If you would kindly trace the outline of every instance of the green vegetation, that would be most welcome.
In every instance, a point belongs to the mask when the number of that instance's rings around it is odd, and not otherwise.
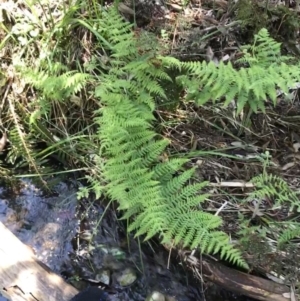
[[[183,64],[183,68],[189,70],[189,74],[178,78],[184,86],[188,88],[188,99],[194,99],[198,105],[202,105],[211,99],[213,102],[222,101],[226,107],[235,99],[237,104],[237,113],[241,112],[245,106],[249,106],[252,111],[256,113],[260,110],[265,112],[265,101],[270,98],[276,106],[277,94],[277,86],[286,94],[300,76],[300,65],[296,64],[286,63],[290,58],[281,55],[280,47],[280,43],[275,42],[269,35],[266,29],[262,29],[255,37],[253,45],[243,47],[243,57],[236,62],[244,65],[237,70],[231,63],[225,64],[221,62],[217,65],[213,62],[188,62]]]
[[[99,84],[96,88],[95,95],[102,105],[95,120],[99,125],[99,136],[101,143],[100,158],[106,158],[101,175],[105,184],[103,188],[110,198],[119,202],[119,210],[126,210],[123,218],[131,220],[128,231],[136,230],[136,235],[145,235],[145,240],[160,234],[163,243],[182,244],[191,248],[201,247],[202,252],[215,253],[220,251],[221,256],[241,266],[246,266],[239,253],[229,242],[229,237],[217,229],[221,224],[221,218],[202,211],[200,206],[206,199],[208,195],[200,192],[207,182],[189,184],[195,169],[183,170],[183,166],[188,160],[176,158],[161,162],[160,158],[168,143],[167,139],[161,139],[153,129],[155,102],[153,97],[167,98],[165,92],[159,84],[160,79],[171,80],[164,69],[175,67],[180,68],[180,62],[170,57],[157,56],[155,60],[159,61],[159,66],[152,61],[153,53],[142,53],[129,27],[125,25],[123,21],[116,11],[110,10],[107,14],[103,13],[101,26],[110,33],[108,42],[112,45],[109,73],[99,76]],[[94,189],[98,190],[99,181]]]
[[[28,101],[24,104],[7,97],[6,118],[1,126],[8,130],[11,145],[7,155],[7,162],[24,167],[27,162],[38,177],[55,172],[46,168],[48,159],[54,154],[60,163],[67,167],[68,171],[82,170],[90,185],[81,189],[78,194],[79,198],[86,197],[93,192],[98,199],[101,195],[118,203],[124,219],[128,220],[128,231],[147,240],[155,236],[160,238],[162,243],[199,250],[205,254],[217,254],[220,258],[244,268],[249,267],[238,244],[251,243],[249,232],[259,232],[260,239],[266,239],[268,232],[275,224],[269,219],[264,219],[264,225],[251,226],[252,219],[241,215],[239,229],[236,233],[237,243],[233,243],[223,227],[222,217],[207,210],[210,201],[209,182],[196,176],[197,166],[191,167],[188,151],[184,154],[175,152],[164,132],[156,130],[159,122],[156,112],[167,103],[172,103],[173,113],[177,107],[194,104],[201,107],[221,104],[224,108],[235,101],[237,114],[247,111],[249,115],[261,112],[266,113],[270,99],[276,106],[279,88],[285,94],[300,79],[300,66],[293,58],[281,55],[281,44],[272,39],[267,30],[262,28],[255,36],[253,44],[242,47],[242,57],[234,63],[196,62],[184,62],[166,54],[166,44],[147,32],[137,30],[119,14],[115,6],[105,9],[100,6],[90,12],[90,18],[78,16],[80,5],[72,7],[57,25],[49,20],[50,31],[39,36],[32,36],[38,22],[26,32],[8,34],[2,46],[9,41],[21,47],[16,40],[25,45],[27,53],[32,53],[35,46],[41,44],[38,58],[18,56],[12,64],[15,74],[31,92],[26,94]],[[274,200],[274,206],[287,206],[290,211],[299,207],[298,196],[282,178],[266,171],[265,165],[264,170],[252,178],[253,189],[244,200],[240,200],[239,206],[255,199],[261,201],[266,198]],[[284,222],[275,240],[282,244],[299,235],[299,224],[295,222]],[[92,38],[79,50],[80,58],[74,61],[71,50],[77,47],[76,40],[65,41],[65,35],[75,32],[79,35],[83,29]],[[180,91],[178,99],[171,99],[172,89],[167,89],[168,84]],[[45,147],[41,150],[36,148],[36,142],[45,142]]]
[[[298,29],[300,24],[298,16],[296,10],[290,9],[285,5],[277,5],[277,3],[270,1],[248,0],[242,0],[235,3],[234,5],[236,9],[236,18],[242,23],[243,33],[248,35],[248,39],[252,39],[253,34],[258,33],[261,29],[266,28],[271,34],[282,41],[286,41],[290,43],[294,44],[294,31]],[[299,54],[299,51],[293,50],[297,54]]]

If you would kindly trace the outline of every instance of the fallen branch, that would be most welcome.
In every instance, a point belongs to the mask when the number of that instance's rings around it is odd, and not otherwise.
[[[185,261],[190,268],[197,272],[200,279],[203,278],[234,292],[240,294],[262,301],[286,301],[290,300],[290,289],[288,286],[271,281],[266,279],[241,272],[232,268],[226,267],[222,263],[213,261],[205,257],[200,260],[194,256],[184,254],[184,252],[179,252],[182,258],[185,258]]]

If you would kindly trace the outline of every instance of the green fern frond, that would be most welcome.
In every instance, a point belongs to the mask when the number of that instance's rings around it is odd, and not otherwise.
[[[263,67],[268,67],[273,64],[277,64],[289,60],[290,58],[286,56],[281,56],[281,44],[277,42],[272,38],[271,38],[269,33],[266,28],[262,28],[254,37],[254,41],[253,45],[242,46],[242,48],[244,55],[241,59],[237,60],[237,62],[242,63],[247,63],[251,66],[256,65]]]
[[[181,76],[177,78],[178,82],[188,90],[187,100],[193,100],[199,105],[205,104],[209,100],[216,102],[220,102],[225,98],[224,106],[227,106],[233,99],[237,99],[237,113],[241,112],[245,105],[249,104],[250,108],[256,113],[259,109],[265,111],[265,101],[271,99],[275,106],[278,87],[285,93],[298,82],[300,75],[300,64],[287,64],[289,57],[281,56],[280,49],[280,44],[270,37],[266,29],[262,29],[255,37],[254,44],[243,48],[244,56],[237,63],[249,64],[248,68],[243,67],[239,69],[234,69],[230,62],[227,64],[221,62],[217,65],[212,62],[186,62],[182,63],[182,67],[187,71],[187,75]]]
[[[156,235],[164,242],[172,242],[189,247],[199,247],[202,252],[213,252],[215,246],[222,256],[243,267],[247,266],[238,253],[229,243],[228,236],[223,232],[222,240],[214,241],[214,235],[220,236],[218,229],[222,222],[221,218],[202,211],[201,204],[207,199],[208,194],[202,192],[208,183],[193,183],[194,169],[184,169],[187,159],[173,158],[168,161],[163,161],[163,153],[170,142],[155,133],[152,123],[155,119],[153,112],[156,106],[154,97],[167,98],[165,90],[159,85],[160,79],[172,81],[166,71],[170,68],[180,67],[181,63],[175,59],[156,55],[157,49],[151,50],[144,48],[130,30],[127,23],[111,8],[107,13],[103,12],[103,17],[100,22],[102,26],[101,32],[111,46],[110,66],[109,73],[101,75],[98,86],[95,91],[95,95],[101,103],[101,107],[98,111],[95,120],[99,127],[98,131],[101,147],[99,156],[105,160],[100,176],[104,179],[106,196],[119,203],[119,210],[124,211],[123,217],[129,221],[128,231],[135,231],[136,236],[143,235],[147,240]],[[210,84],[214,85],[214,79],[218,77],[217,73],[211,72]]]
[[[34,86],[41,91],[44,96],[52,100],[64,100],[81,90],[91,78],[90,74],[80,73],[73,71],[65,71],[65,68],[60,67],[58,68],[50,68],[46,71],[42,69],[38,68],[35,70],[23,69],[22,74],[26,82]],[[59,71],[64,70],[64,73],[57,73]],[[51,73],[51,69],[55,70]]]
[[[224,232],[219,232],[217,233],[215,232],[211,239],[214,241],[210,244],[215,246],[214,247],[214,249],[213,253],[220,252],[220,258],[232,262],[238,265],[239,266],[244,266],[244,263],[242,259],[241,261],[241,252],[232,245],[229,240],[227,235],[224,235]],[[207,250],[208,252],[211,250]]]
[[[295,223],[292,222],[288,223],[288,229],[285,229],[281,234],[278,240],[278,242],[280,245],[284,244],[297,237],[300,237],[300,225],[299,223]]]
[[[300,210],[300,204],[298,195],[293,191],[291,190],[286,181],[279,177],[275,175],[269,174],[262,174],[254,178],[250,181],[255,185],[255,190],[250,194],[248,198],[257,198],[262,199],[266,197],[274,199],[275,201],[273,208],[283,205],[285,203],[290,206],[290,211],[296,209],[297,211]]]
[[[178,68],[176,69],[181,70],[182,64],[181,66],[181,62],[177,59],[173,57],[167,57],[158,55],[158,59],[162,61],[162,63],[163,67],[168,68]]]
[[[245,201],[249,201],[255,199],[262,200],[266,198],[271,199],[274,203],[272,209],[277,209],[283,207],[288,208],[290,212],[295,210],[300,211],[299,195],[291,189],[286,181],[279,177],[271,174],[264,173],[260,175],[255,177],[250,181],[256,186],[254,190]],[[290,221],[285,221],[281,222],[277,222],[275,225],[274,222],[269,222],[274,224],[279,234],[277,234],[279,246],[288,242],[292,239],[300,236],[300,224],[296,222]],[[247,225],[241,230],[239,234],[243,236],[242,240],[247,241],[247,234],[249,230]],[[267,228],[252,227],[250,231],[258,231],[262,235],[266,235],[261,231],[266,231]]]

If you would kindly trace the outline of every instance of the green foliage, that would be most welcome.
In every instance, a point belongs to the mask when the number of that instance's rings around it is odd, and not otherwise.
[[[262,29],[255,37],[254,45],[243,47],[244,57],[237,62],[248,65],[239,69],[234,68],[230,62],[227,64],[221,62],[217,65],[213,62],[187,62],[182,64],[183,68],[187,70],[187,75],[179,76],[178,80],[183,86],[187,88],[187,98],[195,101],[198,105],[202,105],[211,100],[215,102],[224,100],[224,106],[228,106],[236,98],[238,114],[247,104],[253,112],[257,112],[259,109],[265,112],[265,101],[269,99],[276,105],[278,87],[285,94],[298,81],[300,74],[300,65],[291,65],[287,64],[288,58],[280,55],[280,43],[275,42],[269,35],[266,29]]]
[[[236,20],[241,20],[243,39],[247,38],[252,40],[253,33],[256,33],[263,28],[267,28],[271,32],[272,36],[275,36],[282,40],[291,44],[295,44],[295,33],[299,27],[300,23],[297,11],[286,6],[284,2],[276,3],[271,1],[249,0],[240,0],[233,4],[233,9],[236,13]],[[296,50],[295,53],[300,54]]]
[[[286,212],[300,212],[299,192],[297,193],[291,189],[286,181],[278,176],[267,173],[266,168],[269,164],[270,155],[269,157],[268,151],[263,158],[264,169],[263,173],[251,179],[251,181],[254,185],[254,190],[250,193],[245,202],[250,202],[253,200],[260,202],[265,199],[269,199],[273,204],[271,210],[278,210],[284,207]],[[270,220],[266,220],[269,226],[255,226],[249,227],[249,221],[245,221],[241,215],[240,218],[240,225],[241,229],[239,233],[243,237],[240,239],[240,243],[251,242],[251,237],[247,233],[255,233],[261,237],[261,243],[266,239],[266,233],[272,229],[276,229],[275,237],[279,245],[290,242],[291,239],[300,235],[300,224],[291,220],[279,222]]]
[[[47,172],[44,165],[48,157],[52,155],[63,164],[67,164],[75,161],[74,158],[80,158],[81,162],[85,164],[87,160],[84,160],[79,156],[83,154],[86,156],[87,150],[91,150],[91,142],[89,138],[79,130],[73,130],[74,136],[68,124],[72,124],[73,128],[76,123],[74,115],[70,110],[71,106],[76,107],[75,111],[80,104],[74,104],[76,99],[81,99],[77,96],[92,78],[89,74],[72,70],[64,64],[59,62],[59,58],[54,55],[51,57],[37,59],[33,66],[25,66],[25,62],[17,64],[16,68],[24,81],[28,84],[35,88],[35,94],[25,106],[20,103],[14,103],[15,111],[19,113],[21,112],[20,117],[16,112],[14,115],[15,126],[17,130],[14,129],[10,130],[10,139],[12,144],[18,147],[12,147],[8,155],[9,162],[13,162],[16,158],[25,157],[24,163],[36,164],[36,172],[39,165],[43,170],[44,175]],[[47,146],[41,151],[34,148],[36,141],[41,141],[45,142]],[[21,145],[19,141],[23,142]]]
[[[251,32],[251,36],[253,35],[253,31],[256,32],[263,28],[267,26],[269,18],[266,12],[266,4],[262,3],[258,0],[241,0],[236,3],[236,8],[237,20],[240,20],[242,23],[242,27],[247,27],[248,30],[254,29]]]
[[[261,29],[258,34],[254,36],[254,41],[252,45],[246,45],[241,47],[243,52],[244,56],[236,61],[240,63],[247,64],[251,67],[258,65],[258,66],[266,68],[273,64],[279,64],[282,62],[287,62],[291,57],[281,55],[281,44],[276,41],[270,37],[269,32],[265,29]]]
[[[278,240],[280,246],[291,241],[292,239],[296,237],[300,237],[300,224],[297,222],[289,222],[287,223],[283,223],[285,227],[285,228],[282,232]]]
[[[275,26],[271,26],[276,30],[276,35],[279,35],[284,41],[288,41],[289,45],[294,45],[295,43],[295,33],[299,27],[300,26],[300,22],[297,10],[292,9],[292,10],[287,6],[283,4],[284,5],[276,5],[272,7],[270,7],[270,14],[272,14],[272,19],[275,20]],[[299,50],[297,50],[293,52],[296,54],[299,54]],[[280,27],[276,26],[280,23]],[[271,28],[270,26],[270,30],[272,30]]]
[[[287,182],[278,176],[270,174],[262,174],[255,177],[251,180],[255,186],[255,190],[249,195],[248,199],[259,199],[268,198],[274,200],[275,202],[273,207],[275,208],[283,205],[284,204],[288,204],[292,212],[295,209],[300,212],[300,204],[298,196],[288,185]]]
[[[90,78],[89,74],[82,73],[74,71],[70,71],[67,67],[57,62],[56,63],[42,64],[42,66],[37,66],[36,70],[28,69],[22,69],[22,73],[24,78],[26,82],[35,86],[38,90],[42,92],[43,97],[50,100],[60,101],[64,101],[68,98],[82,89]]]
[[[101,103],[101,107],[98,111],[95,120],[99,127],[99,138],[101,142],[101,148],[99,158],[106,158],[101,168],[101,189],[111,199],[119,202],[119,210],[124,211],[123,218],[129,220],[129,231],[135,231],[136,235],[142,235],[147,239],[159,234],[163,242],[183,245],[192,248],[200,247],[201,251],[207,253],[218,253],[224,258],[243,267],[247,266],[240,254],[229,241],[229,237],[218,229],[222,222],[220,217],[209,214],[201,210],[201,204],[207,199],[208,195],[202,191],[208,183],[192,183],[194,169],[185,170],[184,165],[188,160],[176,158],[163,160],[161,156],[168,145],[169,141],[160,137],[155,132],[153,128],[155,101],[156,97],[166,99],[167,95],[159,83],[160,79],[171,81],[166,71],[170,68],[180,68],[180,62],[174,58],[157,55],[158,48],[154,47],[150,50],[144,48],[139,39],[135,38],[129,26],[123,20],[113,8],[107,12],[103,12],[99,26],[102,36],[106,37],[112,47],[111,51],[109,72],[102,74],[99,78],[99,84],[96,88],[95,95]],[[100,182],[97,188],[99,193]]]

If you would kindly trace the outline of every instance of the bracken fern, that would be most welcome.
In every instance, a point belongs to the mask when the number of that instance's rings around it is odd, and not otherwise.
[[[234,68],[230,62],[226,64],[221,61],[217,66],[214,62],[189,62],[183,63],[183,68],[187,70],[187,74],[178,77],[178,81],[186,88],[188,93],[187,98],[193,100],[199,105],[205,104],[208,100],[215,102],[224,100],[224,107],[233,101],[232,100],[236,99],[238,114],[248,104],[254,113],[260,110],[265,111],[265,101],[270,99],[276,104],[278,87],[284,94],[299,80],[300,74],[300,68],[299,64],[293,65],[287,63],[289,58],[280,55],[280,44],[273,40],[269,35],[266,29],[262,29],[255,37],[254,45],[243,47],[244,57],[237,62],[245,65],[239,69]]]
[[[294,211],[299,212],[300,210],[299,194],[298,194],[290,188],[287,182],[283,179],[275,175],[264,173],[260,175],[255,177],[251,181],[255,186],[255,190],[248,196],[247,200],[249,201],[255,199],[261,200],[267,198],[273,200],[274,202],[272,209],[276,209],[281,208],[284,206],[288,208],[290,212]],[[283,244],[289,242],[293,238],[300,236],[300,226],[299,222],[287,221],[277,222],[276,226],[278,230],[280,229],[278,237],[278,243]]]
[[[172,81],[166,72],[167,68],[174,67],[180,68],[181,63],[174,58],[159,56],[156,48],[151,51],[146,51],[132,32],[130,26],[124,22],[115,9],[111,9],[107,12],[103,11],[103,17],[100,21],[101,35],[106,38],[111,46],[110,65],[109,72],[99,77],[99,84],[95,91],[95,95],[99,100],[101,107],[97,113],[96,121],[99,125],[99,138],[101,142],[100,157],[105,159],[101,176],[104,181],[103,187],[104,191],[111,199],[119,202],[119,209],[124,212],[123,218],[129,220],[129,231],[135,231],[136,235],[143,235],[147,240],[155,235],[159,235],[164,243],[172,243],[187,246],[191,248],[200,247],[201,251],[207,253],[219,253],[224,258],[243,267],[247,266],[238,250],[234,249],[226,234],[217,230],[222,222],[220,217],[212,215],[201,210],[201,204],[207,199],[208,195],[200,192],[208,183],[190,183],[195,169],[184,170],[183,166],[188,160],[176,158],[163,161],[160,157],[170,142],[155,133],[153,127],[155,103],[154,97],[167,98],[164,90],[159,84],[160,79]]]
[[[260,175],[255,177],[251,181],[255,186],[255,190],[251,193],[247,199],[262,199],[266,197],[275,201],[273,208],[275,208],[284,204],[288,204],[290,208],[290,212],[296,209],[298,212],[300,209],[300,204],[298,195],[288,186],[287,182],[278,176],[271,174],[264,173]]]

